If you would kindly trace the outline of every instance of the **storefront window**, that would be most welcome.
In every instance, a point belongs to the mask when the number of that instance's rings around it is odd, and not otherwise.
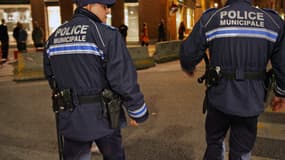
[[[188,29],[192,30],[192,29],[194,25],[194,10],[189,8],[187,8],[186,11],[187,27]]]
[[[111,13],[107,15],[106,25],[107,24],[108,25],[112,25],[112,17]]]
[[[135,42],[139,41],[139,28],[138,23],[139,25],[138,16],[138,8],[139,4],[137,3],[125,3],[124,6],[124,11],[125,19],[124,17],[125,22],[124,22],[128,27],[127,41],[131,41]]]
[[[61,25],[60,7],[58,6],[49,6],[47,7],[48,15],[48,33],[49,35],[53,33],[53,32],[57,27]]]
[[[31,42],[32,22],[30,5],[0,5],[0,19],[4,19],[8,28],[9,39],[11,44],[15,44],[16,43],[15,40],[12,35],[13,34],[13,30],[16,26],[17,22],[18,22],[22,23],[25,29],[28,33],[28,43],[32,43]]]

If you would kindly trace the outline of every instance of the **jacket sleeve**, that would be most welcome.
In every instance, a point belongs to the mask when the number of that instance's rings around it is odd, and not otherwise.
[[[107,46],[107,54],[108,60],[106,68],[107,79],[112,90],[119,94],[122,97],[124,105],[126,108],[129,116],[133,119],[139,123],[145,121],[148,117],[148,110],[146,105],[144,101],[144,97],[140,89],[139,85],[137,81],[137,76],[136,69],[126,47],[126,45],[118,31],[114,31],[116,35],[112,38]]]
[[[46,46],[43,52],[43,63],[44,75],[47,80],[48,80],[50,87],[52,87],[51,84],[53,83],[51,82],[53,75],[52,70],[49,58],[47,51],[47,47]]]
[[[205,36],[203,32],[203,25],[200,19],[195,25],[191,33],[187,39],[183,42],[182,42],[180,50],[180,61],[182,69],[188,72],[190,72],[194,71],[196,65],[202,60],[204,53],[206,49],[206,40]]]
[[[281,32],[278,40],[275,46],[273,53],[271,57],[271,61],[274,73],[276,74],[276,80],[277,86],[275,90],[276,95],[280,97],[285,97],[285,37],[284,33],[285,25],[284,22],[282,27],[281,27],[282,32]]]

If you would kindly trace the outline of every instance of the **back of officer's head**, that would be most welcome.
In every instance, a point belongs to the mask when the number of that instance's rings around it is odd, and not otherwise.
[[[241,1],[239,0],[227,0],[227,4],[234,2]],[[243,0],[251,3],[253,1],[251,0]]]
[[[89,4],[98,3],[106,5],[109,7],[110,7],[117,1],[115,0],[73,0],[75,4],[79,7],[81,7],[85,6]]]

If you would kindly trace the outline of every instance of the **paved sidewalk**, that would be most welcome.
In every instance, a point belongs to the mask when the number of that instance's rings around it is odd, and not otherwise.
[[[16,48],[9,48],[8,61],[2,64],[0,64],[0,82],[7,81],[12,81],[13,79],[13,74],[14,76],[13,71],[14,69],[13,64],[17,61],[14,58],[14,50],[15,52]]]

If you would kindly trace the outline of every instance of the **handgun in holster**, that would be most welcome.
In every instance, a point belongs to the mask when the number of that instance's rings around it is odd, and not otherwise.
[[[50,82],[50,85],[52,89],[52,107],[55,114],[56,128],[57,139],[58,147],[58,152],[59,160],[63,160],[63,152],[64,138],[62,134],[60,133],[59,128],[59,112],[66,109],[73,110],[72,99],[72,94],[71,89],[69,89],[59,90],[56,84],[56,82],[54,78],[52,78]]]
[[[61,90],[55,89],[57,90],[53,90],[52,97],[53,111],[56,112],[62,111],[64,110],[73,111],[74,107],[72,101],[72,93],[71,89],[65,89]]]
[[[107,116],[110,123],[110,127],[113,129],[116,129],[120,127],[120,117],[121,111],[122,101],[119,95],[118,95],[112,91],[108,89],[104,89],[101,94],[102,94],[104,106],[106,109]]]
[[[212,86],[216,86],[222,77],[221,70],[222,69],[218,66],[210,66],[208,67],[207,67],[205,72],[204,75],[199,78],[198,79],[198,83],[203,83],[204,81],[207,88],[208,88]]]
[[[266,74],[264,82],[265,90],[265,98],[264,96],[265,107],[269,106],[272,100],[272,99],[275,95],[274,90],[276,87],[276,77],[273,71],[273,69],[271,69],[267,71]]]
[[[203,58],[203,59],[205,63],[205,71],[203,75],[197,79],[198,83],[204,83],[206,87],[205,96],[203,103],[203,107],[202,111],[204,115],[205,114],[207,109],[208,101],[208,89],[211,87],[218,85],[218,84],[222,77],[221,70],[220,66],[211,66],[210,63],[209,59],[206,53],[204,53]]]

